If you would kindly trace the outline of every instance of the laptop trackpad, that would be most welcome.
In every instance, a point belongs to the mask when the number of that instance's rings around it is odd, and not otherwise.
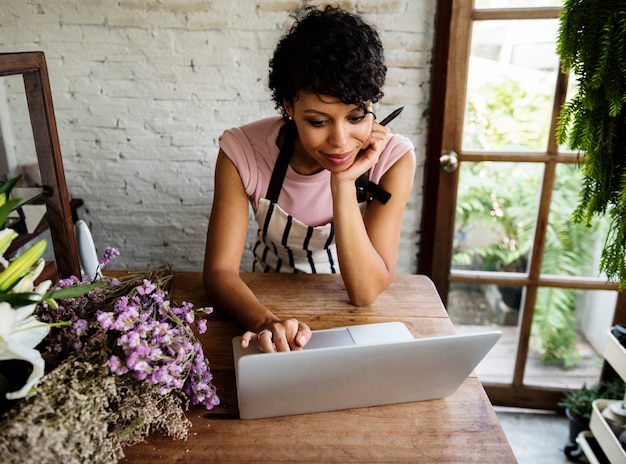
[[[413,336],[408,329],[403,323],[395,322],[387,323],[355,326],[312,331],[312,337],[303,349],[331,348],[335,347],[359,345],[371,345],[384,344],[412,340]]]
[[[350,335],[356,345],[371,345],[386,344],[413,340],[414,338],[406,325],[400,322],[390,322],[388,323],[359,325],[348,327]]]
[[[347,328],[340,328],[336,329],[330,329],[326,330],[312,331],[312,337],[303,349],[313,349],[355,345],[355,343]]]

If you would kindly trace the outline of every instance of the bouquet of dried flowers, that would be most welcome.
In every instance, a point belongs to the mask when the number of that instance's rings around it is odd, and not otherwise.
[[[211,308],[194,309],[190,303],[175,304],[167,298],[171,275],[162,271],[129,274],[119,279],[100,277],[95,283],[75,276],[59,281],[52,290],[50,282],[33,285],[42,268],[40,257],[43,249],[31,250],[27,263],[20,256],[12,262],[0,262],[5,268],[0,274],[0,398],[0,442],[0,463],[26,462],[53,463],[115,462],[123,456],[123,447],[140,441],[154,430],[184,440],[191,424],[184,414],[190,402],[210,409],[219,403],[208,362],[192,328],[194,323],[199,334],[206,331],[206,320],[198,317],[198,313],[210,314]],[[109,247],[100,262],[102,268],[120,253]],[[7,203],[0,186],[0,222]],[[0,230],[0,249],[6,229]],[[10,283],[7,277],[11,270],[14,274]],[[20,270],[13,265],[21,259]]]

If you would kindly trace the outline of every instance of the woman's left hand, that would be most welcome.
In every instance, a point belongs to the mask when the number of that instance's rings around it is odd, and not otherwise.
[[[372,126],[372,130],[368,139],[362,146],[360,151],[357,155],[353,164],[344,171],[333,173],[337,181],[353,183],[360,176],[369,170],[375,165],[388,142],[390,134],[390,129],[374,121]]]

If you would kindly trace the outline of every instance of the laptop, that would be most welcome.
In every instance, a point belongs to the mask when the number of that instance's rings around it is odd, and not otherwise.
[[[503,334],[498,331],[470,334],[415,339],[402,322],[388,322],[312,331],[312,338],[302,351],[263,353],[251,346],[245,349],[240,348],[241,336],[232,339],[240,419],[253,419],[301,414],[444,398],[455,392]]]

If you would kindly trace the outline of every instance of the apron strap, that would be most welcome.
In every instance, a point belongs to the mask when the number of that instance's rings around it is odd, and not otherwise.
[[[273,170],[266,196],[266,198],[273,203],[277,202],[282,186],[285,175],[294,149],[297,132],[294,123],[290,122],[285,125],[286,134],[277,159],[276,164]]]
[[[369,180],[367,173],[365,173],[358,178],[355,182],[357,196],[358,202],[371,202],[374,198],[383,204],[386,204],[392,195],[377,184]]]
[[[296,128],[294,123],[290,122],[285,125],[286,132],[284,141],[280,149],[276,164],[273,170],[266,195],[266,198],[273,203],[277,202],[293,151],[297,134]],[[359,202],[367,201],[368,203],[374,198],[378,200],[381,204],[386,204],[392,194],[370,180],[367,174],[363,174],[355,181],[356,193]]]

